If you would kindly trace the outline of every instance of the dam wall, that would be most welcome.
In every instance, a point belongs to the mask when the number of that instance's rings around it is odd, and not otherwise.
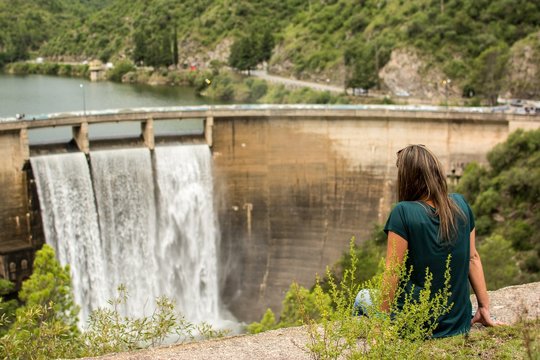
[[[32,234],[32,220],[30,215],[27,177],[27,173],[23,169],[26,161],[29,157],[29,150],[27,140],[27,133],[25,129],[15,129],[10,131],[0,132],[0,196],[1,200],[0,211],[0,277],[11,280],[19,286],[22,281],[30,275],[33,258],[33,248],[35,244]]]
[[[105,145],[114,147],[145,146],[151,149],[158,143],[174,142],[179,139],[154,138],[153,129],[164,119],[201,119],[204,132],[191,141],[205,142],[212,149],[214,198],[220,225],[220,287],[223,302],[238,319],[246,321],[258,320],[268,306],[278,314],[284,294],[293,280],[307,287],[312,286],[316,274],[323,274],[326,267],[333,265],[346,250],[352,236],[359,242],[367,240],[375,224],[384,222],[395,200],[396,152],[408,144],[425,144],[438,155],[451,182],[459,177],[464,166],[471,161],[485,163],[487,152],[517,128],[534,129],[540,127],[539,116],[496,112],[489,109],[392,107],[376,106],[251,106],[247,105],[150,109],[82,114],[58,114],[26,121],[0,121],[0,147],[3,159],[0,166],[0,196],[5,200],[0,205],[0,266],[0,275],[8,278],[14,262],[17,269],[12,272],[19,278],[27,276],[33,249],[39,246],[40,218],[32,203],[32,189],[27,162],[29,155],[37,150],[28,144],[27,130],[40,127],[73,126],[73,140],[65,148],[54,146],[51,151],[80,151],[87,153],[102,147],[104,143],[89,141],[87,132],[96,123],[140,122],[141,134],[139,140],[108,139]],[[39,145],[39,154],[47,154],[47,146]],[[23,261],[26,265],[26,273],[21,272]]]
[[[280,311],[282,298],[293,280],[307,287],[313,286],[316,274],[323,275],[327,266],[332,266],[348,248],[349,241],[353,236],[359,242],[368,240],[375,224],[383,224],[395,200],[395,181],[397,177],[396,152],[408,144],[424,144],[434,151],[440,158],[450,179],[459,175],[465,165],[472,161],[484,163],[486,154],[495,144],[505,140],[509,132],[509,122],[504,120],[465,121],[461,119],[446,119],[403,117],[349,117],[337,118],[320,116],[297,118],[275,116],[258,118],[242,117],[222,118],[214,124],[213,156],[222,236],[222,252],[228,275],[223,284],[224,300],[239,318],[250,321],[255,320],[269,307],[276,311]]]

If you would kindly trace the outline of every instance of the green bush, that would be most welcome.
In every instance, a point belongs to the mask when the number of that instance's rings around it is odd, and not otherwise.
[[[478,250],[481,255],[483,267],[485,272],[487,285],[489,290],[495,290],[499,288],[516,284],[518,279],[519,269],[517,264],[516,253],[512,247],[512,243],[500,235],[491,235],[479,243]]]
[[[254,322],[248,325],[246,330],[251,334],[255,334],[270,330],[277,328],[276,325],[276,319],[274,313],[269,307],[264,314],[260,322]]]
[[[0,340],[0,354],[5,358],[28,358],[41,359],[67,357],[71,357],[80,350],[79,331],[77,327],[78,308],[75,303],[71,291],[71,280],[68,267],[61,267],[55,257],[54,249],[45,244],[42,249],[36,252],[32,274],[28,280],[24,281],[19,296],[24,305],[16,310],[16,318],[7,333]]]
[[[223,336],[228,332],[215,330],[207,323],[195,324],[186,321],[184,317],[176,312],[173,302],[165,297],[157,298],[156,309],[152,315],[144,317],[127,317],[120,314],[120,307],[124,306],[128,296],[124,286],[119,287],[119,296],[109,301],[111,308],[101,308],[92,312],[85,331],[81,332],[77,326],[77,317],[78,309],[72,298],[69,268],[60,266],[51,247],[44,245],[42,249],[35,254],[34,271],[30,278],[24,282],[20,294],[23,305],[16,310],[16,318],[12,321],[13,305],[0,300],[1,309],[4,313],[0,320],[0,326],[9,330],[0,337],[0,357],[7,359],[38,359],[91,357],[113,352],[124,351],[160,345],[165,339],[173,341],[182,341],[193,340],[195,336],[206,338]]]
[[[89,69],[88,65],[77,65],[65,64],[49,62],[41,63],[20,62],[17,62],[6,65],[6,72],[19,75],[35,74],[52,75],[79,77],[89,77]]]
[[[120,82],[122,81],[122,77],[127,73],[136,69],[133,63],[129,61],[124,61],[117,62],[113,68],[107,71],[107,78],[113,81]]]
[[[268,90],[268,85],[265,80],[249,78],[245,80],[245,82],[249,87],[251,91],[251,93],[250,98],[252,102],[256,102],[264,96],[265,96]]]
[[[534,281],[540,278],[540,265],[537,260],[540,256],[540,218],[535,210],[540,196],[540,130],[526,131],[518,130],[508,136],[507,140],[493,148],[488,154],[489,167],[482,167],[476,164],[467,166],[457,188],[458,192],[464,193],[472,205],[476,218],[476,228],[480,244],[486,238],[500,235],[507,241],[511,243],[511,249],[516,253],[515,257],[520,269],[516,280],[509,282],[495,280],[499,287],[517,282]]]
[[[68,64],[61,64],[58,70],[58,75],[63,76],[71,76],[72,72],[72,65]]]
[[[7,300],[3,297],[13,292],[14,288],[14,284],[9,281],[10,280],[0,279],[0,337],[6,334],[9,328],[14,321],[16,316],[16,310],[20,303],[15,299]]]
[[[437,324],[438,318],[449,310],[452,305],[447,303],[450,293],[450,259],[447,260],[444,287],[432,294],[432,274],[426,269],[426,282],[417,299],[405,294],[404,308],[398,309],[398,298],[406,291],[401,286],[397,288],[389,311],[393,316],[379,311],[383,302],[389,297],[390,285],[385,279],[396,276],[405,284],[413,269],[405,269],[405,262],[387,270],[361,286],[355,277],[358,260],[355,255],[354,244],[351,240],[350,251],[351,267],[346,270],[341,281],[336,282],[328,268],[327,275],[330,288],[327,294],[335,305],[332,309],[323,300],[326,294],[318,282],[314,288],[315,301],[320,319],[307,318],[308,332],[310,339],[306,346],[314,358],[323,359],[335,359],[345,356],[354,359],[366,358],[383,359],[414,359],[424,345],[424,341],[430,337]],[[370,293],[373,304],[365,309],[369,316],[358,317],[353,315],[353,305],[355,297],[360,288],[367,289]]]

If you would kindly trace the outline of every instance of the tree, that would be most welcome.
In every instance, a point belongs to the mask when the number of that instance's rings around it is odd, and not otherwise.
[[[44,245],[42,249],[37,252],[33,267],[33,274],[23,284],[19,296],[24,304],[16,310],[16,319],[6,335],[0,338],[0,355],[4,358],[40,359],[78,357],[82,355],[83,346],[77,324],[78,307],[75,303],[71,290],[71,279],[68,266],[62,267],[56,259],[54,251],[50,246]]]
[[[259,60],[260,62],[264,61],[268,61],[271,58],[273,49],[275,44],[274,43],[274,39],[269,29],[265,29],[260,38],[259,41],[258,51],[259,55]]]
[[[148,51],[145,38],[143,32],[145,31],[143,30],[139,31],[136,31],[133,36],[134,47],[132,57],[133,61],[137,64],[140,64],[145,62],[146,61],[147,51]]]
[[[11,324],[15,319],[16,310],[19,305],[18,301],[15,299],[6,300],[4,296],[13,292],[14,290],[14,284],[8,280],[0,279],[0,336],[2,336],[6,333],[9,328]]]
[[[484,168],[477,165],[468,165],[458,185],[457,191],[463,193],[472,205],[476,218],[476,228],[480,248],[485,240],[490,245],[485,245],[488,250],[510,243],[520,270],[511,281],[496,282],[496,286],[501,286],[540,280],[540,218],[538,210],[538,198],[540,198],[540,130],[528,131],[519,130],[509,135],[506,142],[499,144],[488,153],[489,168]],[[509,251],[502,251],[497,251],[510,255]]]
[[[42,249],[36,252],[36,256],[33,267],[33,272],[29,279],[23,282],[19,297],[24,304],[22,308],[17,311],[18,316],[30,307],[39,306],[45,307],[51,305],[53,311],[50,313],[51,319],[60,321],[68,326],[73,333],[78,333],[77,325],[79,308],[74,301],[71,286],[71,278],[69,270],[69,266],[62,267],[56,258],[54,250],[48,245],[44,245]]]
[[[179,59],[178,39],[177,33],[177,29],[176,24],[174,28],[173,45],[173,65],[176,66],[178,65]]]
[[[354,88],[357,87],[368,89],[379,86],[379,78],[378,73],[381,67],[389,60],[393,43],[393,38],[386,39],[382,37],[367,41],[353,44],[344,51],[344,61],[347,68],[350,73],[346,81],[346,86]]]
[[[508,59],[508,55],[509,51],[507,45],[500,45],[491,47],[482,52],[475,61],[475,70],[473,74],[473,79],[474,87],[478,94],[488,99],[491,105],[496,105],[498,96],[503,84],[503,77]]]
[[[257,65],[258,61],[257,47],[255,42],[249,37],[243,37],[238,39],[231,45],[231,49],[229,59],[229,65],[237,69],[242,71],[247,70],[249,75],[251,69]]]

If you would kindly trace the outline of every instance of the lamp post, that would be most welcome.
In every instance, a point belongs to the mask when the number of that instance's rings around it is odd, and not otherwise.
[[[448,108],[448,93],[449,87],[451,83],[451,79],[448,78],[444,80],[443,79],[442,83],[444,87],[445,93],[445,104]]]
[[[80,84],[80,88],[82,89],[83,107],[83,113],[86,118],[86,109],[85,92],[84,85],[82,84]]]

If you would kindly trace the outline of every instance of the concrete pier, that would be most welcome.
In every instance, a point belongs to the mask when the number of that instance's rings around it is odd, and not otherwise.
[[[73,126],[72,130],[73,138],[79,149],[79,150],[85,154],[88,154],[90,150],[88,131],[88,122],[83,122],[78,125]]]
[[[147,120],[141,123],[141,127],[142,135],[144,142],[145,146],[149,148],[151,150],[153,150],[155,146],[155,140],[153,124],[154,122],[153,120],[150,116]]]

